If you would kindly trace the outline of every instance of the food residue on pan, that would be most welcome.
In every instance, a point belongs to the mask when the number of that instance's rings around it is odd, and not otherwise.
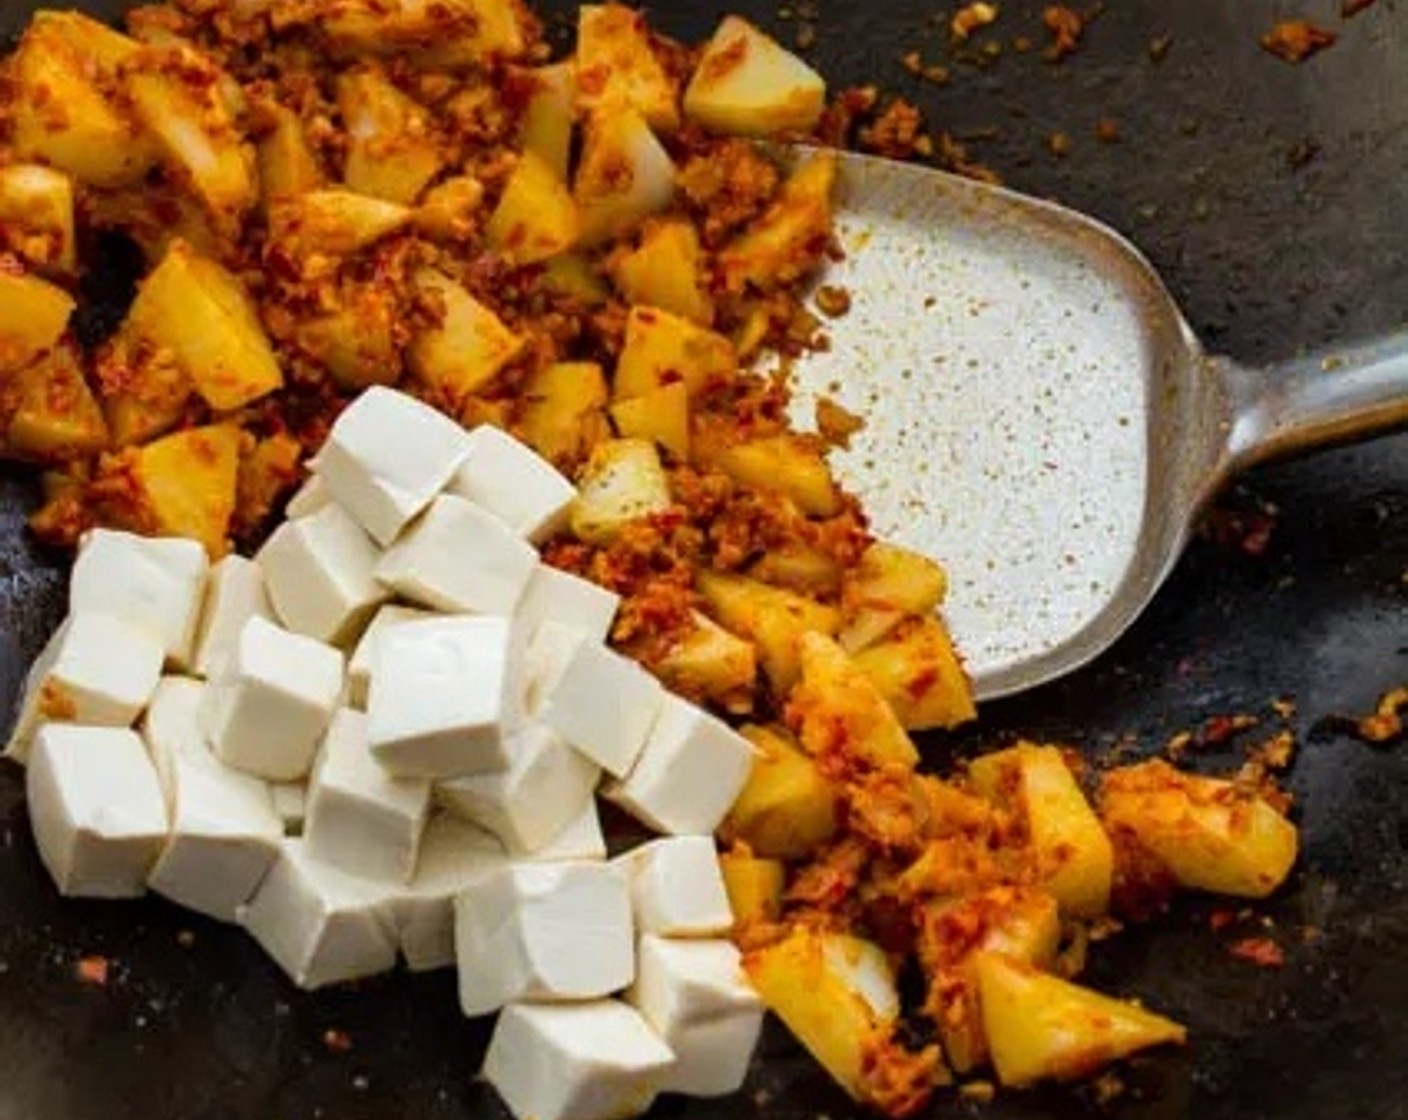
[[[1291,19],[1278,22],[1262,35],[1259,41],[1264,50],[1289,63],[1300,63],[1335,44],[1339,37],[1337,32],[1306,19]]]

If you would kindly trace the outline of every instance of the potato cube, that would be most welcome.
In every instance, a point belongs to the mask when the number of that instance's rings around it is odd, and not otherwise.
[[[316,189],[323,184],[323,175],[310,148],[299,117],[291,110],[274,100],[257,103],[256,110],[265,122],[266,130],[256,143],[256,162],[262,198],[266,211],[275,203],[293,198]]]
[[[683,381],[663,385],[642,395],[616,401],[609,409],[618,434],[623,437],[652,440],[680,462],[689,462],[690,415],[688,387]]]
[[[833,152],[819,152],[808,157],[794,169],[770,207],[719,254],[718,265],[726,289],[740,293],[749,288],[767,292],[793,283],[819,265],[832,232],[833,210],[831,197],[837,173],[837,161]]]
[[[743,712],[751,710],[757,681],[757,650],[753,644],[729,632],[698,611],[691,611],[692,628],[670,647],[654,666],[654,670],[672,690],[697,701],[707,701],[728,711]]]
[[[298,325],[295,337],[299,346],[308,356],[326,367],[333,380],[344,390],[356,392],[373,385],[393,385],[402,375],[402,347],[404,327],[401,320],[401,307],[395,293],[383,285],[372,282],[345,285],[339,293],[338,308]]]
[[[1078,917],[1093,918],[1107,913],[1113,870],[1113,848],[1106,833],[1058,748],[1023,743],[972,760],[969,776],[977,792],[992,803],[1017,812],[1024,819],[1037,879],[1059,902],[1064,912]]]
[[[743,852],[724,852],[719,857],[719,865],[736,928],[752,923],[767,923],[776,921],[780,915],[786,874],[785,866],[780,860],[757,857]]]
[[[315,254],[339,257],[353,255],[406,226],[415,214],[405,206],[343,189],[321,189],[306,192],[291,199],[277,202],[270,212],[270,238],[295,257],[306,257]]]
[[[521,118],[519,139],[523,152],[537,155],[563,183],[568,180],[572,135],[576,115],[575,108],[577,93],[576,65],[569,60],[551,65],[517,72],[514,76],[529,87]]]
[[[508,260],[519,265],[537,263],[564,251],[573,245],[581,231],[577,206],[565,184],[545,161],[531,151],[524,151],[485,229],[489,242]]]
[[[727,630],[754,643],[758,648],[766,674],[777,692],[784,695],[798,679],[801,666],[800,640],[809,631],[834,636],[841,622],[839,609],[782,588],[775,587],[744,577],[715,572],[700,572],[696,584],[717,621]]]
[[[747,573],[750,577],[766,583],[783,586],[814,597],[829,597],[840,591],[842,578],[841,568],[836,559],[824,551],[800,542],[790,542],[772,548],[751,565]]]
[[[65,173],[38,164],[16,164],[0,168],[0,246],[16,254],[29,265],[44,273],[71,277],[77,268],[73,183]]]
[[[653,134],[648,123],[636,110],[611,102],[588,115],[583,135],[581,155],[572,190],[579,207],[581,219],[580,243],[588,247],[623,235],[641,224],[647,217],[669,207],[675,195],[675,168],[668,153]]]
[[[443,167],[440,145],[429,111],[394,85],[381,68],[370,64],[343,73],[336,82],[337,103],[348,133],[348,149],[343,171],[344,181],[353,192],[404,205],[412,204]]]
[[[423,235],[433,240],[449,242],[461,242],[469,240],[478,234],[484,197],[484,185],[472,175],[461,175],[444,180],[428,189],[413,216],[413,226]]]
[[[235,505],[241,433],[235,426],[221,424],[179,431],[134,451],[130,467],[137,487],[136,500],[146,529],[160,535],[188,536],[201,542],[214,559],[224,554],[228,547],[227,532]]]
[[[637,306],[628,315],[623,343],[613,382],[613,396],[619,400],[643,395],[664,385],[683,380],[692,397],[732,379],[738,368],[737,356],[726,337],[678,316],[657,308]]]
[[[147,442],[178,426],[195,394],[194,383],[169,350],[158,349],[149,342],[138,337],[130,318],[98,353],[95,368],[95,378],[102,396],[102,407],[113,445],[118,448]]]
[[[713,323],[714,308],[702,282],[699,234],[692,222],[680,217],[646,221],[638,246],[613,257],[608,266],[613,282],[629,303],[653,306],[707,327]]]
[[[609,396],[602,366],[591,362],[552,363],[536,372],[526,381],[523,392],[522,432],[525,439],[537,452],[560,468],[568,468],[583,460],[592,448],[610,435],[605,408]]]
[[[640,113],[652,128],[671,132],[679,126],[678,90],[675,82],[653,48],[650,30],[642,13],[621,3],[582,5],[579,10],[577,53],[577,102],[588,111],[604,105],[623,104]]]
[[[777,491],[792,501],[807,515],[821,517],[835,516],[841,509],[840,495],[818,442],[815,438],[790,433],[741,443],[727,449],[715,458],[715,465],[737,481],[752,488]]]
[[[726,15],[704,49],[684,96],[684,114],[693,122],[713,132],[758,137],[784,132],[809,130],[817,124],[825,104],[825,80],[807,64],[740,16]]]
[[[1130,1002],[1120,1001],[1039,971],[999,953],[980,953],[976,961],[984,1025],[997,1075],[1004,1085],[1023,1086],[1045,1079],[1072,1079],[1090,1075],[1113,1061],[1150,1046],[1186,1042],[1186,1031],[1180,1025]]]
[[[570,515],[571,530],[580,539],[589,543],[608,544],[628,523],[669,509],[671,504],[669,484],[654,443],[639,439],[605,440],[594,448],[578,483],[579,495]]]
[[[9,412],[4,441],[5,450],[22,458],[48,462],[65,462],[104,448],[108,441],[108,429],[102,412],[85,378],[76,347],[62,343],[36,362],[12,375],[5,391],[7,401],[13,401],[13,411]]]
[[[415,276],[421,290],[438,298],[445,310],[440,323],[416,336],[411,343],[406,356],[410,369],[424,384],[457,405],[490,382],[522,349],[525,340],[505,326],[495,313],[472,296],[458,283],[435,269],[423,269]]]
[[[8,374],[30,365],[56,346],[66,330],[76,303],[66,291],[42,279],[5,266],[5,261],[0,258],[0,375]]]
[[[799,636],[801,678],[788,698],[788,717],[797,723],[800,743],[812,757],[838,757],[876,768],[894,765],[912,767],[918,764],[919,753],[879,690],[831,637],[812,631]]]
[[[741,730],[757,750],[750,776],[721,827],[721,834],[729,840],[741,841],[760,856],[778,859],[804,859],[832,837],[838,826],[839,798],[837,788],[821,773],[815,761],[799,749],[794,740],[780,729],[749,725]]]
[[[877,540],[863,553],[859,566],[846,574],[842,595],[842,603],[847,621],[838,639],[848,652],[855,653],[884,637],[907,616],[929,615],[943,602],[947,588],[947,578],[943,568],[933,560],[907,549]]]
[[[336,53],[348,55],[383,55],[406,54],[427,68],[451,68],[487,63],[491,57],[515,58],[524,52],[528,44],[518,5],[508,0],[313,0],[295,11],[302,12],[302,22],[314,23]]]
[[[1245,898],[1265,898],[1284,881],[1297,857],[1298,839],[1296,827],[1256,791],[1226,780],[1182,773],[1158,759],[1114,770],[1105,774],[1100,793],[1100,813],[1111,834],[1125,833],[1167,867],[1182,886]]]
[[[903,726],[910,730],[956,727],[977,718],[971,683],[954,648],[947,630],[936,616],[905,621],[883,640],[853,655],[854,662],[874,682],[895,712]]]

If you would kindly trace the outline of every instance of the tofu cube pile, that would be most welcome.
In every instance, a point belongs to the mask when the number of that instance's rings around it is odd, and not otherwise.
[[[712,834],[749,776],[754,749],[721,720],[667,692],[653,676],[606,645],[619,600],[611,592],[541,562],[536,547],[567,524],[577,490],[547,462],[498,428],[468,431],[406,394],[375,386],[340,414],[284,520],[253,559],[230,556],[211,566],[200,544],[96,528],[83,539],[72,576],[68,614],[31,668],[6,754],[23,765],[38,852],[62,895],[127,899],[151,890],[209,917],[243,925],[298,986],[311,989],[405,966],[416,971],[455,965],[465,1014],[499,1014],[483,1071],[518,1118],[601,1120],[645,1111],[659,1092],[722,1096],[741,1085],[760,1027],[763,1008],[743,976]],[[610,800],[660,836],[608,859],[597,799]]]

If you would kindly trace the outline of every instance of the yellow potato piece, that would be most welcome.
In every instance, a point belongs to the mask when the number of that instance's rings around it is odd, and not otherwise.
[[[16,164],[0,168],[0,244],[22,258],[27,264],[44,273],[71,277],[77,266],[73,183],[65,173],[37,164]]]
[[[750,775],[719,831],[727,840],[744,842],[757,855],[795,861],[808,857],[834,836],[839,822],[839,791],[823,776],[814,760],[804,753],[787,733],[779,729],[748,724],[742,732],[758,751]]]
[[[459,406],[469,396],[489,383],[522,350],[524,339],[509,329],[493,311],[478,301],[460,284],[444,274],[432,269],[423,269],[415,277],[421,289],[438,297],[443,304],[444,314],[440,323],[415,337],[407,348],[407,361],[410,369],[424,384],[440,393],[449,402]]]
[[[316,253],[337,257],[355,254],[406,226],[415,212],[404,206],[343,189],[330,188],[309,191],[287,200],[275,203],[270,212],[270,238],[298,257]]]
[[[344,73],[337,81],[337,102],[348,132],[349,144],[342,177],[351,191],[402,205],[412,205],[443,167],[440,141],[435,132],[429,110],[401,91],[377,65],[368,64]]]
[[[825,83],[821,76],[803,61],[741,17],[726,16],[704,49],[684,96],[684,113],[690,120],[714,132],[759,137],[790,131],[806,131],[816,126],[825,105]]]
[[[76,304],[73,298],[61,288],[38,277],[18,272],[0,270],[0,375],[26,367],[56,345],[63,336]]]
[[[586,457],[592,447],[610,436],[606,410],[608,392],[604,373],[600,365],[590,362],[573,362],[548,365],[531,376],[523,389],[522,436],[537,452],[560,467],[570,468]]]
[[[751,923],[776,921],[780,913],[785,879],[785,865],[779,860],[762,858],[736,852],[724,852],[719,857],[719,864],[736,928]]]
[[[675,194],[675,166],[643,117],[629,106],[609,103],[589,113],[583,131],[581,155],[573,184],[573,195],[578,205],[581,219],[580,244],[591,247],[628,233],[650,216],[670,207]]]
[[[745,577],[709,571],[698,573],[696,584],[714,618],[727,630],[754,643],[758,648],[764,670],[777,694],[785,695],[796,681],[801,671],[801,639],[810,631],[834,636],[841,622],[838,609],[787,589],[770,585]]]
[[[638,11],[617,2],[598,5],[582,5],[579,10],[577,46],[577,96],[580,106],[589,110],[605,105],[620,104],[639,112],[652,128],[673,132],[680,123],[677,86],[655,52],[644,16]]]
[[[844,757],[875,767],[895,765],[912,768],[918,764],[918,750],[875,685],[830,636],[811,631],[800,636],[800,679],[788,697],[789,719],[799,720],[798,739],[805,750],[815,757]]]
[[[831,236],[833,221],[832,193],[838,168],[834,153],[819,152],[805,159],[795,168],[768,209],[718,254],[718,267],[727,290],[739,293],[751,288],[766,292],[796,282],[816,263],[821,248]]]
[[[671,501],[669,483],[654,442],[642,439],[605,440],[594,447],[578,482],[578,497],[569,516],[572,532],[581,540],[595,544],[609,544],[631,522],[670,509]]]
[[[640,396],[618,401],[610,407],[611,416],[620,437],[652,439],[680,462],[688,462],[690,443],[690,414],[688,388],[682,381],[661,386]]]
[[[628,313],[624,339],[613,381],[613,396],[618,399],[641,396],[665,385],[682,381],[693,398],[711,387],[728,382],[737,374],[738,364],[732,345],[726,337],[658,307],[635,306]]]
[[[947,591],[947,574],[937,562],[910,550],[882,541],[875,541],[862,555],[859,565],[845,574],[841,604],[848,620],[838,639],[845,649],[854,653],[882,638],[908,616],[927,616],[942,603]]]
[[[272,100],[258,103],[258,111],[266,123],[266,130],[256,143],[256,159],[262,199],[267,212],[272,205],[311,191],[323,185],[322,173],[310,149],[300,120],[291,110]]]
[[[883,639],[852,655],[856,664],[875,684],[895,712],[903,726],[912,731],[939,728],[950,729],[974,720],[977,714],[971,683],[943,623],[935,616],[904,620]]]
[[[61,344],[31,365],[12,375],[4,390],[8,419],[4,443],[6,452],[22,458],[56,462],[63,462],[104,448],[108,441],[108,432],[102,411],[85,378],[77,349],[71,345]]]
[[[523,150],[538,155],[562,182],[568,181],[572,136],[576,115],[576,65],[571,59],[551,65],[517,72],[514,77],[528,84],[531,89],[523,109],[519,138]]]
[[[828,464],[815,440],[789,433],[737,444],[725,450],[715,458],[714,465],[744,485],[757,489],[777,491],[791,500],[808,516],[831,517],[841,511],[841,497]]]
[[[612,257],[608,269],[615,285],[629,303],[649,305],[690,320],[704,327],[710,326],[714,317],[714,307],[702,284],[701,253],[698,231],[690,221],[678,217],[646,221],[637,247]]]
[[[540,262],[572,248],[580,233],[580,222],[576,204],[566,186],[547,162],[531,151],[524,151],[486,227],[487,240],[507,259],[519,265]]]
[[[190,537],[201,542],[213,559],[228,551],[228,531],[235,507],[242,435],[233,425],[215,425],[180,431],[157,440],[135,451],[132,466],[137,501],[153,534]]]

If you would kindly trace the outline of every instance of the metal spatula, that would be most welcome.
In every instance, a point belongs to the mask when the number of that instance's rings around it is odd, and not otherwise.
[[[847,257],[823,281],[848,290],[852,308],[832,329],[832,349],[798,364],[797,419],[810,418],[816,395],[829,395],[868,421],[837,461],[843,479],[863,497],[878,533],[943,560],[952,581],[945,613],[982,699],[1015,693],[1074,670],[1106,649],[1136,618],[1175,564],[1200,506],[1232,475],[1252,464],[1408,424],[1408,334],[1256,371],[1205,353],[1149,263],[1123,238],[1086,216],[1011,192],[910,165],[846,154],[841,159],[839,229]]]

